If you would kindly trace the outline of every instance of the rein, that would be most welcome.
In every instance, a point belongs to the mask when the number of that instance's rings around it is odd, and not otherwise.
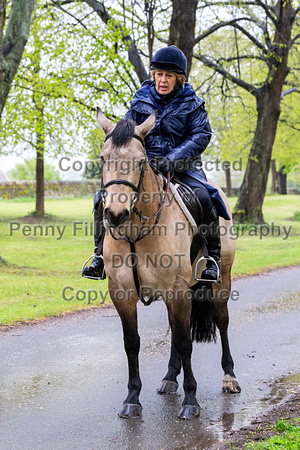
[[[138,186],[136,186],[129,181],[122,179],[114,179],[103,185],[103,179],[101,173],[101,191],[104,192],[107,187],[116,184],[120,184],[128,186],[137,194],[132,206],[131,209],[139,218],[142,223],[138,236],[133,240],[131,236],[125,235],[121,235],[117,229],[116,231],[120,237],[115,237],[110,226],[109,229],[111,237],[115,240],[124,240],[130,244],[132,268],[135,285],[135,287],[140,299],[145,306],[149,306],[153,300],[151,296],[147,302],[143,296],[139,280],[137,266],[137,260],[135,247],[135,243],[149,235],[159,222],[161,212],[166,200],[169,191],[170,181],[170,174],[168,171],[167,182],[163,199],[162,198],[158,181],[156,174],[153,171],[159,191],[160,199],[158,209],[153,215],[149,217],[142,215],[142,211],[138,211],[135,205],[139,199],[146,166],[146,159],[141,170]],[[146,233],[142,233],[148,222],[152,219],[156,216],[155,222]],[[145,148],[144,140],[134,133],[133,137],[141,142],[144,148]],[[110,133],[106,138],[105,141],[110,137]]]

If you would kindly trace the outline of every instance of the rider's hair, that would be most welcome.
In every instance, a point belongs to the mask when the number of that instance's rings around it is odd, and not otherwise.
[[[186,78],[184,74],[179,74],[174,72],[170,72],[170,73],[174,73],[175,77],[176,75],[177,84],[183,84],[186,80]],[[163,70],[153,69],[151,71],[152,79],[155,80],[155,74],[156,72],[160,72]]]

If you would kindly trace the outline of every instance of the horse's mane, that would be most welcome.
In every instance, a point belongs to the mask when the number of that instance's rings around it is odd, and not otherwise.
[[[135,122],[130,119],[121,119],[117,124],[110,136],[112,140],[113,145],[117,146],[115,147],[120,147],[125,144],[133,137],[135,129]]]

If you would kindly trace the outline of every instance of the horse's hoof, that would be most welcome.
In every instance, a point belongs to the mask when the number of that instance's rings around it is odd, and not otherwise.
[[[228,374],[226,374],[223,379],[223,384],[222,391],[225,393],[239,393],[241,392],[241,388],[237,379],[233,377],[232,377]]]
[[[199,417],[200,413],[200,406],[198,405],[183,405],[178,416],[179,419],[188,420]]]
[[[160,388],[156,391],[161,395],[166,394],[175,394],[178,388],[178,383],[173,381],[166,380],[162,380],[162,384]]]
[[[118,415],[122,418],[133,419],[142,417],[142,405],[132,404],[124,403],[121,411]]]

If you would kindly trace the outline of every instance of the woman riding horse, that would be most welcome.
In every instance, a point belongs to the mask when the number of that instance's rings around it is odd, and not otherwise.
[[[155,126],[145,138],[145,146],[148,159],[164,174],[168,172],[175,174],[180,181],[188,185],[194,191],[201,203],[203,212],[203,220],[209,256],[206,267],[200,278],[213,281],[220,281],[218,274],[221,273],[219,222],[218,214],[225,219],[230,220],[223,202],[217,190],[208,183],[202,167],[201,155],[209,144],[212,133],[204,105],[204,100],[197,96],[191,84],[186,82],[187,61],[182,51],[173,45],[161,49],[154,55],[150,67],[153,79],[145,81],[132,100],[129,111],[125,114],[125,119],[131,119],[139,126],[157,109]],[[104,229],[102,225],[101,196],[96,194],[94,203],[95,219],[95,236],[96,250],[104,234]],[[89,278],[101,279],[104,273],[103,260],[98,251],[90,266],[84,267],[82,275]]]

